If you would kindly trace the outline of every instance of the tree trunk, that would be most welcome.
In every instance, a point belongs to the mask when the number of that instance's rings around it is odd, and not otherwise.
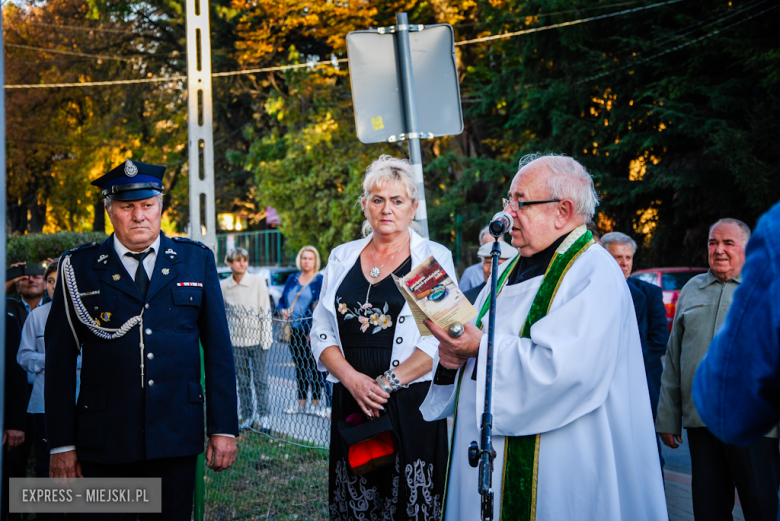
[[[94,215],[93,222],[92,231],[99,232],[105,232],[105,215],[103,199],[98,199],[94,206]]]
[[[35,198],[30,203],[30,214],[29,231],[32,233],[41,233],[46,221],[46,204],[40,205]]]

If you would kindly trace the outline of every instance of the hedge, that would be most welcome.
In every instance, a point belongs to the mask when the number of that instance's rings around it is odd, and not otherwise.
[[[92,242],[101,242],[105,240],[107,235],[101,232],[89,232],[85,233],[61,231],[53,234],[46,234],[40,233],[8,236],[6,246],[6,257],[7,265],[17,262],[40,262],[48,258],[56,259],[64,252],[81,244]]]

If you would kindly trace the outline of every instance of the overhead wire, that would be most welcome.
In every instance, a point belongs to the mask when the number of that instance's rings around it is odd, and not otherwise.
[[[19,44],[5,43],[5,47],[19,48],[29,50],[41,51],[46,53],[70,55],[74,56],[94,58],[102,60],[128,61],[132,61],[132,59],[118,56],[104,55],[93,54],[77,52],[78,51],[69,51],[32,46]]]
[[[619,16],[681,2],[685,0],[669,0],[649,5],[596,16],[540,27],[456,42],[455,46],[461,46],[514,37],[521,35],[587,23],[612,17]],[[126,80],[41,84],[17,84],[5,85],[5,89],[36,89],[105,86],[152,83],[187,80],[187,75],[176,75],[172,76],[134,79]],[[212,73],[212,77],[222,77],[288,70],[307,67],[313,69],[325,65],[330,65],[334,61],[322,61],[269,67]],[[337,63],[348,63],[348,58],[333,60]]]
[[[26,21],[25,23],[30,25],[65,29],[90,32],[90,31],[136,35],[154,35],[154,33],[142,31],[134,31],[119,29],[102,28],[98,27],[68,25],[60,24],[53,24],[41,22],[36,22]]]
[[[594,21],[631,13],[663,6],[677,3],[685,0],[670,0],[668,1],[625,10],[613,13],[586,18],[545,26],[518,31],[489,36],[456,42],[454,46],[459,46],[485,42],[544,31],[582,24]]]
[[[718,13],[705,19],[667,34],[660,36],[648,42],[651,46],[633,53],[631,48],[609,56],[610,60],[620,61],[631,59],[637,55],[637,52],[644,53],[663,47],[665,45],[690,35],[700,30],[722,22],[767,2],[771,0],[758,0],[750,4],[725,15]],[[595,58],[586,60],[568,66],[569,76],[577,76],[577,73],[571,75],[571,72],[593,64],[597,60]],[[603,65],[595,68],[591,68],[590,72],[601,69]],[[616,70],[613,66],[610,70]]]
[[[534,18],[574,13],[580,13],[593,10],[605,9],[640,3],[645,0],[634,0],[629,1],[583,8],[549,12],[542,12],[524,15],[521,13],[517,13],[518,17],[525,18]],[[457,27],[466,27],[490,24],[495,24],[497,21],[485,21],[481,22],[458,22]],[[511,20],[517,20],[517,18],[511,18]]]
[[[715,30],[702,36],[663,51],[648,57],[641,59],[629,64],[577,81],[576,84],[580,84],[612,74],[621,70],[635,66],[655,59],[659,57],[688,46],[720,33],[731,28],[763,14],[780,7],[780,4],[778,4],[751,15],[745,18],[735,22],[729,25]]]

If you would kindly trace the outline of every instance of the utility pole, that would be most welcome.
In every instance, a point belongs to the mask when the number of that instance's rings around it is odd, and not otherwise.
[[[186,0],[187,64],[188,108],[189,182],[190,221],[189,234],[190,239],[201,241],[216,252],[215,183],[214,185],[212,88],[210,44],[209,3],[205,0]]]

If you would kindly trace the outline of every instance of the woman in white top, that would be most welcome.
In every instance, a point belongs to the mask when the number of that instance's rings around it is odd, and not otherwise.
[[[432,358],[439,344],[433,337],[420,335],[409,307],[394,284],[391,273],[402,276],[433,255],[452,278],[455,274],[450,253],[445,247],[422,238],[412,228],[419,192],[408,161],[382,156],[367,169],[363,185],[364,193],[360,200],[366,220],[363,239],[339,246],[332,251],[324,276],[319,304],[314,312],[311,335],[312,349],[320,370],[329,372],[328,380],[334,383],[329,478],[329,509],[331,519],[439,519],[447,459],[446,423],[442,421],[428,423],[423,420],[419,408],[428,390],[432,376]],[[338,428],[340,422],[377,418],[385,415],[389,416],[397,447],[395,462],[363,474],[355,475],[348,463],[348,450]]]
[[[45,353],[44,332],[49,313],[51,309],[51,301],[34,308],[23,326],[21,343],[17,355],[17,362],[27,372],[34,375],[33,391],[28,404],[27,412],[33,415],[34,444],[35,456],[35,471],[36,477],[49,477],[49,450],[46,440],[44,394],[45,366]],[[58,271],[58,259],[48,265],[44,274],[45,287],[49,297],[53,297]],[[78,378],[81,366],[81,356],[77,360],[77,393],[73,400],[78,398]]]

